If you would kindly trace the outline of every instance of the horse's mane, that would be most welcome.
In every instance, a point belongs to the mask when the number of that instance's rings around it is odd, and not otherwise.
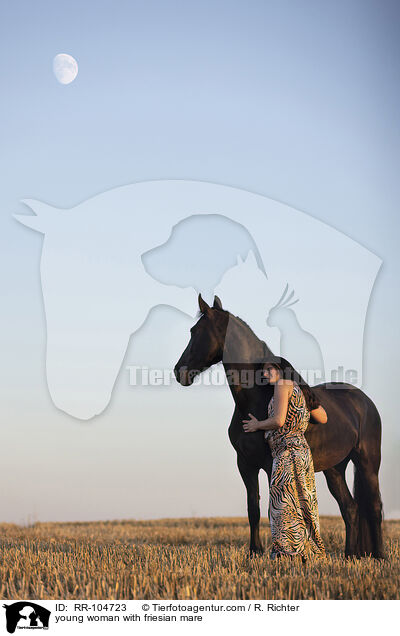
[[[271,354],[271,352],[269,348],[266,343],[257,336],[249,325],[243,319],[238,316],[233,315],[230,311],[225,309],[221,309],[218,311],[222,311],[227,314],[227,315],[236,319],[243,325],[259,340],[263,347],[263,352],[262,357],[265,357]],[[199,310],[196,316],[196,318],[200,319],[204,314]]]
[[[258,337],[251,328],[243,319],[238,316],[233,316],[231,313],[230,315],[234,317],[243,325],[249,329],[249,330],[259,341],[262,344],[263,350],[260,361],[270,356],[272,352],[271,351],[265,341],[259,338]]]
[[[237,319],[237,320],[245,326],[253,333],[254,333],[250,326],[242,319],[238,316],[234,316],[229,310],[228,310],[223,309],[218,311],[222,311],[232,317]],[[199,319],[205,314],[199,309],[195,317],[195,319]]]
[[[241,318],[238,316],[232,316],[234,317],[241,323],[245,326],[253,333],[254,333],[250,326]],[[230,314],[231,316],[234,314]],[[229,311],[228,313],[230,313]]]

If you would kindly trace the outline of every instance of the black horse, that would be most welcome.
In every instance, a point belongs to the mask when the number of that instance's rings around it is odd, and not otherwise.
[[[317,385],[313,389],[328,415],[328,424],[309,424],[305,435],[312,452],[315,471],[323,471],[330,491],[338,503],[346,528],[345,557],[371,555],[376,558],[384,558],[382,531],[382,505],[379,487],[378,474],[381,457],[381,420],[374,403],[359,389],[349,384],[337,382]],[[250,377],[261,379],[262,365],[259,361],[265,359],[272,354],[267,345],[256,336],[245,322],[222,308],[221,300],[215,295],[213,307],[208,306],[199,293],[200,320],[191,328],[191,338],[175,367],[174,372],[177,379],[183,386],[191,385],[195,376],[216,363],[222,361],[231,391],[236,405],[228,432],[230,440],[237,453],[237,464],[247,490],[247,501],[250,530],[250,553],[264,553],[259,534],[260,509],[259,504],[259,484],[258,475],[261,468],[266,471],[270,482],[272,465],[272,458],[262,430],[245,434],[242,421],[251,413],[258,419],[265,419],[267,415],[267,405],[273,393],[273,386],[257,381],[249,381]],[[350,459],[354,464],[354,497],[350,492],[345,479],[345,471]]]

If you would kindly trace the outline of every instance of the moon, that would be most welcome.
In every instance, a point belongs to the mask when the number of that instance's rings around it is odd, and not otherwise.
[[[62,84],[68,84],[74,81],[78,73],[78,64],[75,58],[68,54],[64,53],[59,53],[54,57],[53,62],[53,71],[58,81]]]

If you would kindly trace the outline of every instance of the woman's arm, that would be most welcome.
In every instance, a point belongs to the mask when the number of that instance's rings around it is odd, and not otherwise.
[[[245,432],[253,432],[257,430],[275,430],[281,427],[285,422],[288,408],[289,392],[293,385],[289,382],[283,382],[279,381],[275,384],[274,391],[274,416],[270,417],[265,420],[258,420],[249,412],[250,420],[242,420],[244,423],[243,428]]]
[[[316,422],[324,424],[327,423],[327,414],[324,408],[320,405],[315,409],[311,410],[310,413],[311,416]]]

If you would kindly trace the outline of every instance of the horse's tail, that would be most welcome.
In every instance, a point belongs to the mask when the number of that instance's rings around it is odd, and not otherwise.
[[[379,490],[378,475],[381,457],[381,420],[378,412],[372,401],[367,397],[368,404],[361,422],[357,453],[357,459],[354,463],[354,480],[353,495],[358,507],[358,552],[360,556],[371,555],[375,556],[382,551],[381,539],[376,535],[381,533],[376,527],[381,527],[382,519],[382,503]]]

